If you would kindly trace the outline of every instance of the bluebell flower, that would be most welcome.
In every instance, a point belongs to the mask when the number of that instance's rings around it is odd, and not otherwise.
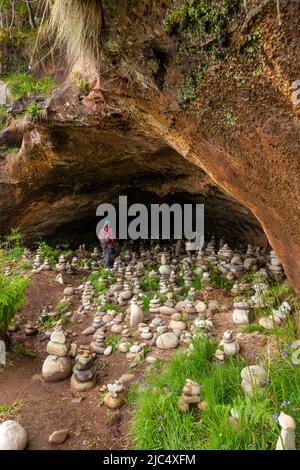
[[[163,418],[160,414],[158,417],[158,421],[161,421]]]
[[[163,428],[162,427],[161,425],[160,425],[157,430],[159,432],[161,432]]]
[[[287,406],[291,404],[291,402],[289,401],[283,401],[280,406],[281,408],[285,408]]]
[[[272,416],[275,422],[279,422],[278,421],[279,414],[278,413],[274,413]]]

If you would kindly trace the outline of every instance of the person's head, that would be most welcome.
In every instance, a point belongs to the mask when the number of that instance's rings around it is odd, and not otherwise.
[[[109,228],[110,224],[109,220],[106,220],[103,227],[104,231],[106,231],[107,232]]]

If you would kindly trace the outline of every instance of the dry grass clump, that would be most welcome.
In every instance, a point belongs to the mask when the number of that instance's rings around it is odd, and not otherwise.
[[[50,24],[57,34],[56,43],[63,43],[67,49],[68,60],[73,66],[76,62],[93,63],[97,61],[99,53],[99,41],[103,18],[101,0],[55,0],[51,10],[51,17]]]

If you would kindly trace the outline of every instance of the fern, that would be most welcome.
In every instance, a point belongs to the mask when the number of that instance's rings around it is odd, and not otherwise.
[[[0,274],[0,337],[5,336],[8,328],[13,319],[16,312],[24,303],[24,299],[25,289],[28,282],[27,278],[15,277],[10,278]]]

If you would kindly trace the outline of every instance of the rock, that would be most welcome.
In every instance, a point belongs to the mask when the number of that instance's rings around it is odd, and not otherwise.
[[[235,431],[239,432],[240,430],[240,425],[239,421],[235,417],[231,416],[229,418],[229,423],[232,428],[236,430]]]
[[[78,392],[84,392],[89,390],[93,388],[96,384],[96,380],[95,375],[91,380],[84,382],[79,382],[73,374],[70,381],[70,386],[73,391]]]
[[[261,327],[262,325],[262,327],[270,330],[274,328],[274,323],[272,319],[272,318],[265,317],[261,317],[258,322]]]
[[[123,374],[118,380],[119,383],[124,384],[128,383],[134,380],[135,376],[134,374]]]
[[[156,346],[160,349],[173,349],[177,347],[179,341],[177,335],[171,332],[166,332],[159,336],[156,341]]]
[[[117,334],[121,333],[123,331],[124,327],[123,325],[119,324],[113,324],[111,328],[111,332]]]
[[[90,326],[86,328],[82,333],[82,335],[87,336],[94,334],[96,331],[96,329],[94,327]]]
[[[160,308],[159,306],[159,310],[160,314],[167,315],[171,315],[175,313],[176,313],[176,309],[172,307],[165,306],[161,306]]]
[[[169,326],[172,330],[178,330],[182,331],[186,329],[186,323],[183,321],[181,321],[171,320]]]
[[[8,420],[3,422],[0,426],[0,450],[24,450],[27,445],[28,439],[27,433],[23,427],[17,422],[13,420]]]
[[[70,350],[70,345],[69,343],[65,344],[54,343],[51,341],[49,341],[46,348],[47,353],[51,355],[55,355],[63,357],[67,355],[69,355],[68,354]]]
[[[66,287],[63,292],[64,295],[68,297],[72,296],[74,295],[74,291],[73,287],[69,287],[71,286],[67,287]]]
[[[69,430],[67,429],[63,429],[61,430],[55,431],[50,435],[48,440],[50,444],[54,445],[58,445],[63,443],[64,442],[65,442],[69,435]]]
[[[197,313],[205,313],[207,309],[207,307],[205,303],[205,302],[198,300],[200,301],[195,302],[195,306]]]
[[[112,352],[113,349],[111,345],[109,346],[105,349],[103,353],[105,356],[109,356]]]
[[[66,340],[66,337],[63,331],[62,330],[60,331],[55,331],[51,334],[50,339],[53,343],[64,344],[65,344]]]
[[[267,381],[268,375],[266,370],[262,367],[258,365],[252,365],[242,369],[241,374],[241,378],[247,382],[251,382],[255,381],[258,383],[262,383]]]
[[[142,347],[139,345],[132,345],[129,350],[131,354],[132,353],[139,353],[141,351]]]
[[[119,408],[123,405],[124,401],[124,393],[119,393],[117,397],[113,397],[111,392],[108,392],[105,396],[103,402],[104,400],[104,404],[110,409],[114,410]]]
[[[146,361],[148,364],[152,364],[158,360],[159,359],[153,356],[148,356],[146,357]]]
[[[296,424],[294,419],[290,416],[281,411],[280,415],[279,413],[278,421],[282,429],[289,431],[295,431],[296,427]]]
[[[142,309],[141,308],[137,303],[133,302],[130,309],[130,327],[132,328],[136,328],[139,324],[143,322],[144,318],[144,314]]]
[[[71,371],[72,367],[71,359],[67,357],[58,357],[49,355],[45,360],[43,364],[42,371],[43,378],[47,382],[57,382],[63,380],[67,378],[71,375]]]

